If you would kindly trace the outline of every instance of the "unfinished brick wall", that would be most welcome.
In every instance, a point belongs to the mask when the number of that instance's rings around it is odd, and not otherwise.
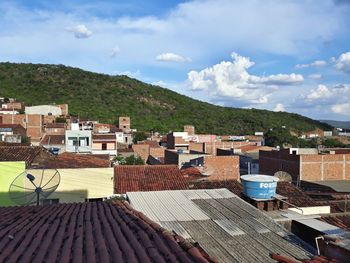
[[[189,136],[190,135],[194,135],[195,133],[195,127],[192,125],[185,125],[184,128],[184,132],[187,132]]]
[[[292,176],[294,182],[297,180],[300,172],[300,156],[298,155],[289,154],[289,150],[282,150],[278,151],[259,151],[259,172],[262,174],[273,175],[279,171],[284,171],[288,173]]]
[[[205,156],[204,159],[204,163],[203,170],[205,174],[206,172],[209,177],[207,178],[210,180],[230,180],[234,179],[239,180],[240,176],[239,169],[239,156]]]
[[[257,143],[255,142],[237,141],[233,141],[235,142],[219,142],[205,143],[205,153],[207,153],[215,156],[218,148],[225,149],[237,148],[238,147],[248,145],[257,145]]]
[[[203,143],[190,142],[189,145],[189,150],[192,151],[203,153],[204,151],[205,144]]]
[[[19,124],[25,128],[26,128],[27,132],[27,136],[31,138],[31,140],[35,142],[40,141],[43,135],[43,119],[42,115],[34,114],[9,114],[7,115],[3,115],[3,123],[6,124]]]
[[[301,167],[301,180],[311,181],[334,180],[341,180],[350,179],[350,154],[327,154],[325,155],[301,155],[300,163]]]

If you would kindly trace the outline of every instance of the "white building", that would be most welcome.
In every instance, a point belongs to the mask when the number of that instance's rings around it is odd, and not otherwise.
[[[65,135],[66,147],[66,151],[68,152],[72,152],[91,153],[92,151],[92,131],[88,130],[66,130]]]
[[[37,106],[29,106],[31,107],[26,106],[25,109],[25,113],[28,114],[37,114],[49,116],[60,116],[62,115],[62,111],[60,107],[59,106],[51,105],[39,105]]]

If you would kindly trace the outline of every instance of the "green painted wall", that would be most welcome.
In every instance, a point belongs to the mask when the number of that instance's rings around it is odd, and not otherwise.
[[[16,205],[15,203],[11,201],[8,195],[9,188],[11,184],[16,177],[18,175],[24,171],[25,171],[25,162],[0,162],[0,206],[7,206]]]

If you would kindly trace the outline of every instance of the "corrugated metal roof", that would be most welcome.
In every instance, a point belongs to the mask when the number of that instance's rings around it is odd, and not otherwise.
[[[268,253],[282,253],[287,255],[305,259],[311,256],[301,245],[302,241],[269,218],[265,214],[236,196],[226,189],[204,189],[202,190],[183,190],[147,192],[127,193],[132,205],[139,210],[147,215],[157,217],[157,221],[165,228],[170,229],[180,234],[186,238],[196,241],[209,255],[216,258],[221,262],[273,262]]]
[[[246,233],[238,227],[238,225],[231,220],[225,219],[221,220],[214,220],[215,224],[216,223],[228,233],[233,236],[242,235]]]

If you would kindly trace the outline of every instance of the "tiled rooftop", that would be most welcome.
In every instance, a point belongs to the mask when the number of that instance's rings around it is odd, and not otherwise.
[[[138,143],[139,144],[146,144],[150,146],[152,148],[160,148],[160,146],[158,142],[157,141],[145,140]]]
[[[30,163],[40,154],[44,152],[46,154],[50,157],[50,153],[47,152],[43,147],[33,146],[0,146],[0,162],[3,161],[24,161],[29,164]]]
[[[167,190],[188,189],[188,185],[187,181],[184,177],[181,172],[176,165],[119,165],[115,167],[114,173],[115,193],[123,194],[129,191],[154,191]]]
[[[181,237],[162,228],[142,214],[132,209],[127,204],[120,202],[116,203],[96,202],[98,203],[65,204],[42,206],[29,206],[0,208],[0,262],[101,262],[105,263],[113,262],[208,262],[203,253]]]
[[[194,189],[210,189],[225,188],[229,190],[238,196],[240,196],[243,190],[243,185],[242,187],[241,183],[236,180],[227,180],[223,181],[202,181],[194,182],[191,184],[191,188]]]
[[[113,134],[107,133],[109,134],[93,134],[92,137],[93,140],[111,140],[115,141],[116,140],[116,136],[117,135]]]
[[[66,152],[54,157],[53,157],[46,161],[43,165],[46,169],[52,169],[75,168],[95,168],[110,167],[111,165],[110,161],[107,159],[102,159],[101,157],[97,157],[93,155],[85,154],[68,153]]]
[[[43,145],[64,145],[65,143],[65,135],[45,135],[43,139],[41,140],[40,144]]]
[[[348,214],[346,215],[342,215],[332,216],[322,217],[319,219],[325,222],[333,225],[343,229],[347,231],[350,231],[350,215]]]
[[[319,204],[307,195],[305,192],[298,188],[294,185],[288,182],[278,182],[276,192],[279,194],[288,198],[288,202],[292,203],[294,205],[301,207],[314,206],[318,206]]]

